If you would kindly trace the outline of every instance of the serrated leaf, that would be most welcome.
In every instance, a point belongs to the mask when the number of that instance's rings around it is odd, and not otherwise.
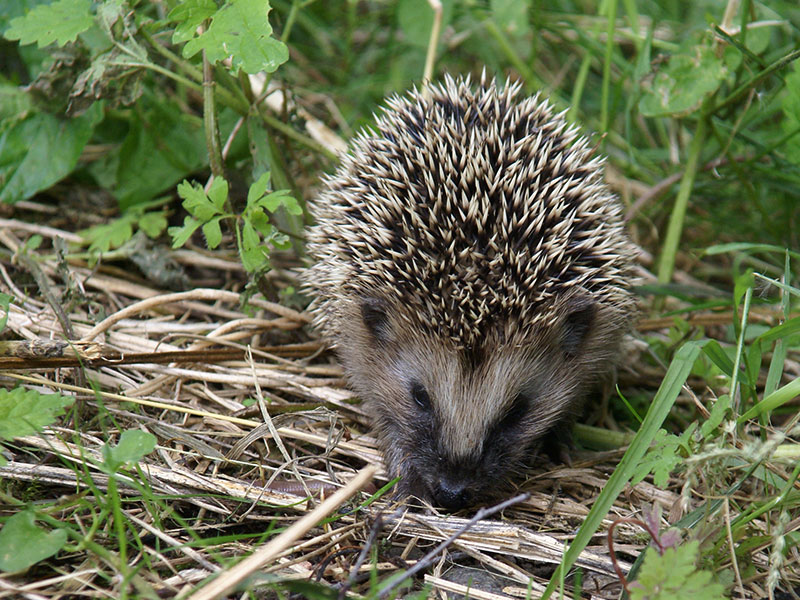
[[[59,46],[75,41],[78,35],[90,28],[94,23],[91,8],[92,4],[90,0],[57,0],[51,4],[37,6],[24,16],[11,19],[9,28],[5,33],[5,37],[10,40],[19,40],[21,44],[31,44],[35,42],[40,49],[54,42]]]
[[[273,246],[279,250],[291,250],[291,241],[288,235],[278,232],[276,228],[275,233],[271,238],[270,242]]]
[[[172,248],[175,249],[182,247],[199,227],[203,224],[189,215],[184,218],[184,224],[180,227],[169,227],[168,232],[173,241]]]
[[[260,199],[257,204],[273,214],[280,206],[284,206],[287,211],[291,214],[297,215],[302,214],[302,210],[297,201],[291,194],[289,190],[278,190],[267,195]]]
[[[118,444],[113,446],[106,443],[102,448],[102,452],[106,466],[112,471],[116,471],[120,466],[126,463],[135,463],[141,461],[142,458],[154,450],[156,443],[156,437],[150,433],[139,430],[126,430],[121,435]]]
[[[145,213],[138,219],[138,226],[146,235],[152,239],[156,238],[164,232],[167,226],[167,220],[163,212],[157,211]]]
[[[0,389],[0,439],[11,439],[32,434],[55,422],[56,418],[64,413],[64,409],[74,402],[74,398],[63,396],[59,394],[41,394],[37,391],[21,387],[8,390]]]
[[[666,66],[661,69],[645,89],[639,104],[639,111],[646,116],[664,116],[671,115],[680,116],[688,114],[698,109],[706,97],[717,90],[727,73],[727,68],[710,47],[697,45],[693,54],[677,54],[672,56]]]
[[[213,202],[209,199],[202,187],[198,184],[190,185],[185,181],[178,186],[178,193],[180,197],[184,198],[182,205],[190,215],[202,222],[206,222],[215,216],[220,212]]]
[[[228,197],[228,183],[223,177],[215,177],[209,188],[208,197],[219,212],[222,212],[226,201]]]
[[[714,580],[711,572],[698,570],[695,565],[698,555],[699,544],[695,539],[682,545],[672,548],[667,548],[661,556],[653,547],[647,549],[638,580],[630,586],[631,590],[630,596],[632,600],[672,600],[680,598],[692,598],[692,600],[724,600],[724,587]]]
[[[669,434],[661,428],[654,437],[653,444],[641,460],[631,480],[631,486],[639,483],[652,472],[654,484],[658,487],[663,489],[669,481],[669,476],[684,459],[678,451],[679,445],[679,438]]]
[[[261,235],[265,237],[269,236],[274,228],[270,225],[268,216],[260,208],[252,211],[247,215],[246,219]]]
[[[65,544],[67,540],[67,532],[63,529],[58,529],[48,532],[36,526],[33,511],[25,510],[12,515],[6,522],[0,532],[0,570],[11,572],[19,571],[27,568],[38,562],[56,554]]]
[[[231,70],[235,75],[241,70],[251,74],[262,71],[273,72],[283,63],[288,60],[288,50],[285,44],[271,36],[273,30],[268,20],[268,14],[271,8],[267,0],[229,0],[213,16],[210,25],[204,33],[188,42],[183,50],[183,56],[187,59],[204,49],[207,57],[212,63],[220,62],[227,58],[231,58]]]
[[[211,18],[217,11],[217,6],[214,0],[187,0],[180,3],[169,13],[168,18],[177,23],[172,39],[173,44],[177,44],[185,42],[195,37],[197,33],[197,28],[207,19]]]
[[[209,249],[216,249],[222,241],[222,234],[219,221],[220,221],[221,217],[212,219],[203,225],[202,229]]]
[[[266,250],[260,246],[256,246],[251,248],[246,249],[242,247],[240,250],[240,257],[243,265],[247,272],[251,273],[256,272],[264,268],[268,263],[268,256]]]
[[[111,249],[120,247],[132,238],[134,217],[128,214],[113,220],[109,223],[97,225],[85,230],[80,231],[79,234],[86,240],[90,242],[89,251],[103,253],[107,252]]]

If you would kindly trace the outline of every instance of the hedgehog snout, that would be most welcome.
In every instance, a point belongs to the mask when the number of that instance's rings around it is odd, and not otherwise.
[[[469,485],[466,481],[443,477],[436,483],[435,488],[432,492],[432,499],[437,506],[450,510],[457,510],[471,506],[475,501]]]

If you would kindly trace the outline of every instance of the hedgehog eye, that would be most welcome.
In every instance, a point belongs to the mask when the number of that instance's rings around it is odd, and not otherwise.
[[[388,320],[388,305],[384,300],[377,298],[364,298],[361,303],[360,307],[362,320],[369,331],[378,341],[385,342],[389,341],[390,328]]]
[[[501,430],[509,429],[519,424],[526,414],[527,413],[530,402],[528,397],[522,394],[517,394],[506,413],[505,413],[500,421],[499,426]]]
[[[594,322],[597,310],[596,304],[593,300],[586,298],[573,298],[567,307],[569,311],[564,321],[564,327],[562,335],[562,346],[565,353],[568,357],[574,357],[578,352],[583,342],[588,335]]]
[[[431,400],[429,395],[425,388],[422,384],[415,382],[411,388],[411,396],[414,401],[419,407],[421,409],[427,412],[431,410]]]

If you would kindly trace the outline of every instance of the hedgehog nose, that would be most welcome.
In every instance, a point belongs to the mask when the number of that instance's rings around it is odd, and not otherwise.
[[[433,498],[436,504],[441,507],[450,510],[457,510],[469,506],[471,499],[466,484],[458,482],[449,481],[445,479],[441,479],[433,493]]]

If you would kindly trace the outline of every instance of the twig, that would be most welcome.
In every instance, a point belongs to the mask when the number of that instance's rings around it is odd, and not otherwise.
[[[341,584],[338,595],[339,600],[344,599],[348,591],[356,581],[361,567],[366,560],[373,545],[384,524],[383,516],[380,512],[376,517],[368,537],[364,545],[351,570],[347,580]],[[394,516],[406,509],[404,505],[395,510]]]
[[[208,585],[190,596],[188,600],[214,600],[232,592],[241,582],[254,573],[271,562],[281,552],[288,548],[297,540],[320,521],[335,510],[371,480],[377,469],[374,465],[368,465],[357,474],[349,483],[323,502],[315,509],[304,516],[287,529],[264,546],[222,574]]]
[[[423,78],[423,84],[427,90],[429,84],[431,80],[440,33],[441,28],[443,8],[441,0],[427,0],[434,14],[429,42],[426,55]]]
[[[135,303],[111,315],[99,323],[88,333],[83,337],[83,341],[89,341],[96,337],[121,320],[130,316],[160,305],[189,300],[225,301],[236,302],[240,301],[240,294],[223,290],[198,288],[190,291],[154,296]],[[274,303],[252,299],[248,302],[254,306],[263,307],[276,314],[305,322],[309,322],[310,318],[298,312]]]
[[[447,548],[471,527],[481,520],[520,502],[524,502],[530,498],[530,494],[526,492],[518,495],[492,507],[481,508],[467,523],[423,557],[409,570],[391,577],[377,595],[378,599],[387,597],[389,593],[401,584],[432,564],[439,554]]]

